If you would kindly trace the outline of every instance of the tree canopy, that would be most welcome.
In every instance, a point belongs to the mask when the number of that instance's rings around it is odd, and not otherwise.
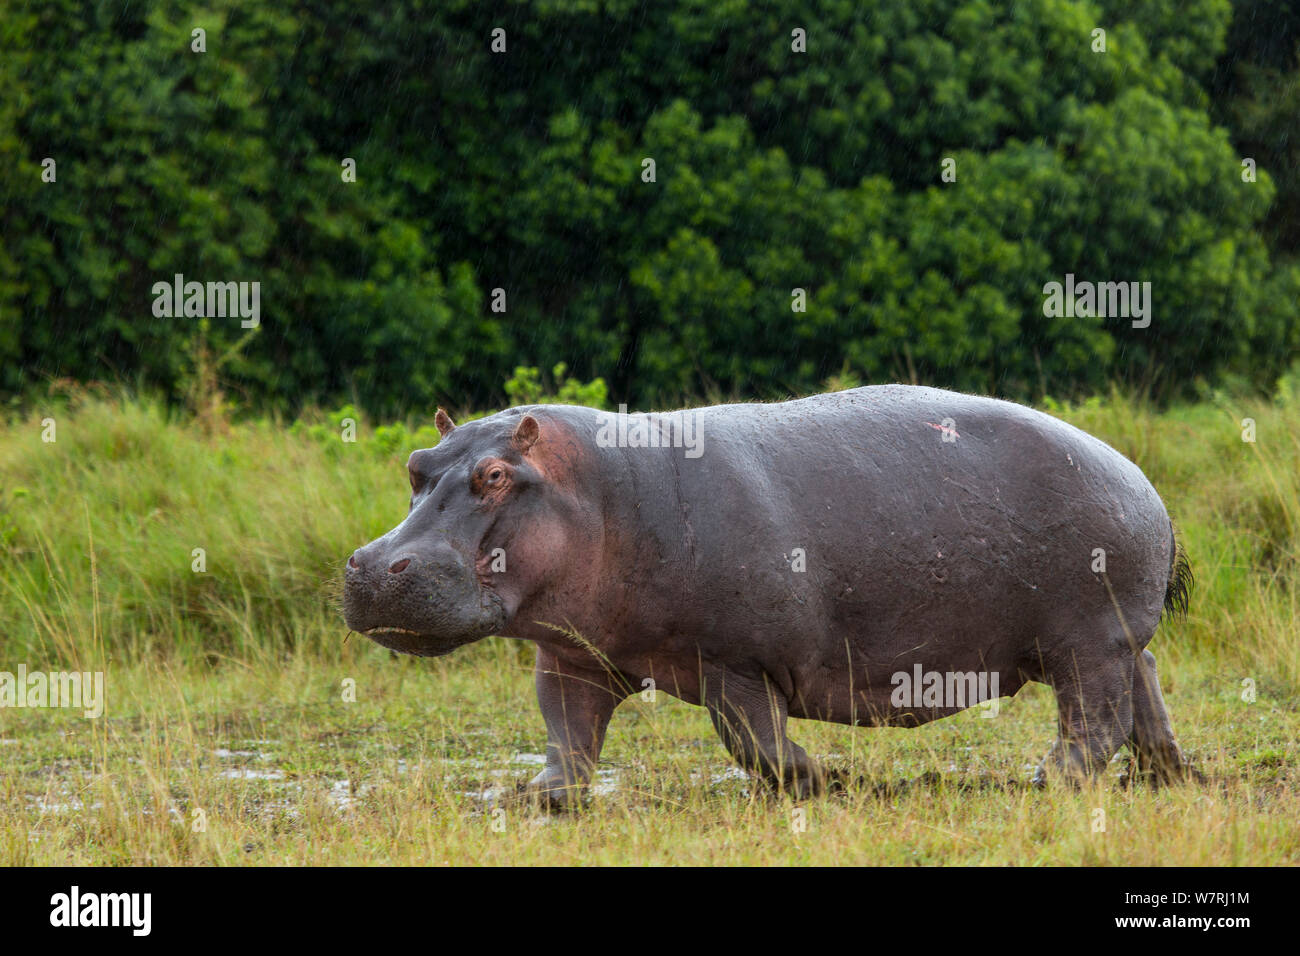
[[[567,365],[578,378],[605,377],[614,400],[652,406],[710,393],[764,397],[818,388],[829,376],[913,380],[1018,398],[1094,390],[1121,379],[1171,395],[1229,379],[1267,388],[1300,352],[1296,46],[1300,17],[1260,0],[909,0],[792,2],[535,0],[494,6],[469,0],[367,4],[321,0],[307,10],[270,4],[47,0],[13,3],[0,29],[0,364],[0,388],[13,395],[52,377],[125,377],[178,396],[193,371],[197,318],[155,316],[153,286],[178,274],[200,281],[261,283],[261,324],[249,339],[237,318],[211,318],[204,334],[231,353],[222,373],[252,401],[288,407],[346,397],[377,414],[500,403],[502,384],[517,365]],[[1045,315],[1044,286],[1069,275],[1091,282],[1150,282],[1151,318]]]

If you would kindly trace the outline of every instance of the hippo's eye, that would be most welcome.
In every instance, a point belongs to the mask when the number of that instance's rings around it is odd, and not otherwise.
[[[484,495],[491,491],[495,497],[510,487],[513,471],[509,464],[493,459],[486,459],[481,461],[476,465],[471,474],[470,487],[471,493],[478,495]]]

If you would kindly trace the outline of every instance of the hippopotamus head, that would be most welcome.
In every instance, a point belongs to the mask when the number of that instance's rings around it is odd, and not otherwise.
[[[390,649],[420,656],[439,656],[491,634],[504,634],[520,607],[546,578],[547,565],[560,561],[568,542],[564,489],[555,480],[553,461],[534,448],[543,432],[537,418],[518,408],[458,428],[441,408],[434,420],[443,439],[435,448],[413,451],[408,462],[411,495],[408,515],[397,527],[354,552],[347,562],[343,603],[346,625]]]

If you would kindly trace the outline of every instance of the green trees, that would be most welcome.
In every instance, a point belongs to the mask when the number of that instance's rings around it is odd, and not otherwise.
[[[1285,140],[1259,151],[1256,182],[1243,181],[1242,155],[1216,113],[1232,112],[1245,138],[1267,135],[1263,89],[1220,101],[1218,58],[1237,34],[1228,0],[1111,2],[945,0],[797,3],[678,2],[671,6],[550,0],[495,9],[465,0],[368,8],[324,0],[309,14],[216,3],[149,2],[113,7],[57,0],[20,6],[0,28],[0,223],[0,388],[13,393],[51,376],[125,375],[177,393],[198,320],[153,318],[149,287],[177,272],[203,280],[261,282],[262,329],[224,371],[247,399],[289,405],[349,398],[382,416],[443,401],[459,408],[502,404],[500,386],[515,366],[566,363],[579,380],[606,379],[612,400],[657,405],[708,392],[763,396],[810,390],[844,369],[865,380],[905,378],[1019,397],[1094,389],[1117,377],[1176,393],[1230,375],[1267,387],[1300,346],[1296,271],[1268,248],[1288,227],[1269,217]],[[1124,318],[1047,318],[1042,286],[1069,273],[1093,281],[1151,281],[1152,324],[1140,329]],[[215,349],[238,340],[238,322],[211,321]],[[43,158],[57,161],[57,181],[42,182]],[[495,28],[504,29],[505,52],[491,50]]]

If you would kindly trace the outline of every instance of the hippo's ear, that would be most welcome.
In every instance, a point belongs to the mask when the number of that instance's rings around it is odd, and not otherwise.
[[[435,418],[435,425],[442,438],[445,438],[457,427],[444,409],[439,406]]]
[[[512,436],[512,442],[514,446],[521,454],[526,453],[537,440],[540,433],[540,427],[536,419],[530,415],[525,415],[518,424]]]

